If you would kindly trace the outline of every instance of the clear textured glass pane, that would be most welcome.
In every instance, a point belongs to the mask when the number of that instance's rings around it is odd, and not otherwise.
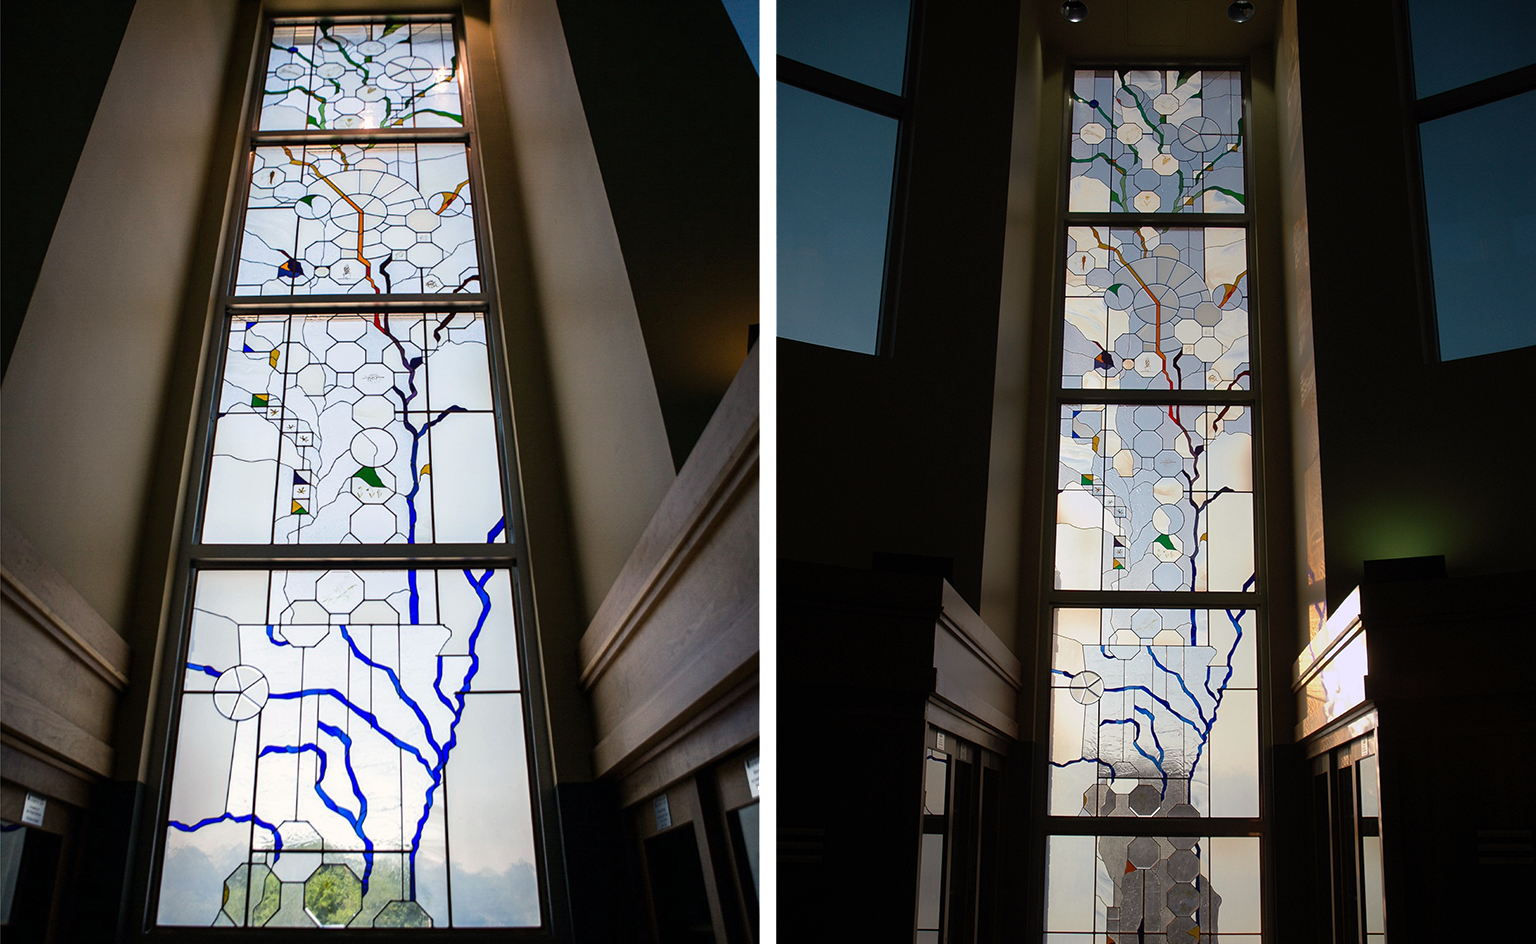
[[[1257,815],[1256,675],[1253,615],[1249,611],[1142,609],[1057,609],[1053,644],[1049,797],[1051,815],[1174,817],[1210,815]]]
[[[1062,407],[1059,469],[1055,586],[1060,589],[1239,591],[1255,586],[1253,520],[1251,415],[1242,406],[1067,404]]]
[[[1536,190],[1520,176],[1488,172],[1505,154],[1536,152],[1536,91],[1527,93],[1419,125],[1441,359],[1448,360],[1536,345],[1536,298],[1520,279],[1490,277],[1492,272],[1527,272],[1536,267],[1536,244],[1524,236],[1536,222]]]
[[[1378,817],[1379,813],[1378,763],[1375,754],[1362,758],[1356,765],[1356,774],[1359,779],[1360,801],[1360,816],[1365,817]]]
[[[502,542],[506,540],[483,314],[263,315],[231,322],[219,402],[203,529],[206,543],[357,543]]]
[[[196,582],[192,633],[180,710],[158,922],[167,925],[387,927],[539,923],[521,703],[517,690],[510,570],[331,571],[204,571]],[[450,864],[447,825],[475,810],[476,829],[455,831]],[[452,867],[456,907],[450,919],[447,872]],[[459,589],[480,602],[472,608],[453,602]]]
[[[541,923],[521,699],[514,693],[466,694],[455,753],[447,771],[448,792],[445,804],[453,862],[450,872],[454,926],[527,927]]]
[[[1178,228],[1078,226],[1068,228],[1063,371],[1062,385],[1067,388],[1232,390],[1249,388],[1248,262],[1245,231],[1239,228]]]
[[[778,336],[865,353],[876,351],[889,223],[898,125],[897,121],[782,84],[778,87]]]
[[[918,900],[917,929],[938,929],[940,920],[943,894],[944,852],[945,839],[942,834],[927,833],[922,836]]]
[[[754,803],[733,813],[738,819],[743,839],[743,848],[754,886],[754,890],[760,892],[760,815],[759,804]]]
[[[1417,95],[1421,98],[1507,72],[1536,62],[1536,3],[1509,3],[1498,6],[1496,15],[1487,15],[1456,0],[1408,0]]]
[[[479,269],[466,149],[463,144],[427,143],[286,145],[255,148],[235,286],[236,295],[277,296],[343,294],[454,293],[479,290]]]
[[[1072,92],[1072,142],[1069,212],[1242,212],[1246,201],[1244,184],[1241,74],[1235,71],[1087,70],[1074,72]]]
[[[925,759],[924,802],[924,813],[932,815],[944,815],[946,811],[948,758],[944,755],[930,751]]]
[[[1368,932],[1377,933],[1384,932],[1384,905],[1382,893],[1382,857],[1380,836],[1366,836],[1361,838],[1361,858],[1363,874],[1363,896],[1362,907]]]
[[[1257,838],[1054,836],[1048,838],[1046,930],[1057,933],[1104,935],[1113,940],[1191,940],[1258,932],[1260,886],[1258,868],[1259,842]]]
[[[327,130],[334,129],[451,127],[463,125],[453,28],[449,22],[412,23],[389,19],[369,23],[281,25],[274,28],[263,91],[258,130]]]
[[[818,2],[814,0],[782,0],[777,6],[777,53],[831,73],[896,94],[902,93],[911,0],[843,0],[837,3]]]

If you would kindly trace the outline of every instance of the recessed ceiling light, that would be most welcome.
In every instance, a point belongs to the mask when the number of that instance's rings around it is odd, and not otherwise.
[[[1236,0],[1228,7],[1227,14],[1230,20],[1240,24],[1248,21],[1255,14],[1255,5],[1249,0]]]
[[[1068,22],[1077,23],[1084,21],[1088,15],[1088,5],[1082,0],[1067,0],[1061,4],[1061,14]]]

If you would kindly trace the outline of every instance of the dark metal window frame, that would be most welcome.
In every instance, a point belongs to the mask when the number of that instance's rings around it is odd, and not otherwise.
[[[910,120],[917,91],[923,19],[926,0],[910,0],[910,8],[902,93],[897,95],[780,55],[776,55],[776,79],[780,83],[895,120],[898,124],[896,153],[893,158],[892,189],[887,226],[885,263],[879,305],[874,356],[894,355],[902,252],[914,123]]]
[[[1395,0],[1401,100],[1410,191],[1414,195],[1408,206],[1412,228],[1420,309],[1421,341],[1425,363],[1442,362],[1439,326],[1419,126],[1428,122],[1491,104],[1536,89],[1536,63],[1421,98],[1417,94],[1409,5],[1409,0]]]
[[[156,719],[146,800],[139,816],[140,835],[149,834],[135,854],[128,931],[137,938],[191,940],[288,941],[313,929],[178,927],[155,924],[177,745],[180,700],[198,574],[204,571],[344,568],[351,570],[411,569],[420,570],[499,569],[510,571],[530,801],[541,925],[529,928],[340,929],[323,932],[326,939],[378,941],[425,935],[473,940],[552,940],[569,924],[563,878],[562,846],[558,833],[550,739],[532,606],[532,584],[523,546],[524,522],[514,446],[505,334],[501,319],[470,76],[472,69],[462,13],[399,13],[381,11],[366,14],[264,15],[259,18],[236,154],[236,174],[217,268],[218,298],[205,331],[206,344],[175,567],[167,609],[170,634],[160,656],[158,689],[152,707]],[[240,316],[266,314],[439,313],[467,311],[484,316],[506,538],[503,544],[311,545],[204,544],[201,536],[229,327]],[[464,143],[481,280],[479,293],[363,295],[243,296],[233,295],[256,147],[280,144],[423,142]],[[336,25],[377,22],[385,15],[401,21],[452,23],[458,62],[457,76],[464,114],[461,128],[257,131],[273,28],[324,21]]]
[[[1261,916],[1265,936],[1273,933],[1275,903],[1271,897],[1269,786],[1272,775],[1267,763],[1273,741],[1269,727],[1272,698],[1269,684],[1266,509],[1260,402],[1260,321],[1254,200],[1256,194],[1251,71],[1247,61],[1215,60],[1068,60],[1063,65],[1061,139],[1052,280],[1053,288],[1046,402],[1041,406],[1049,418],[1043,463],[1043,534],[1038,621],[1034,735],[1041,760],[1034,765],[1031,864],[1031,926],[1044,935],[1048,839],[1053,836],[1165,836],[1256,837],[1260,840]],[[1250,817],[1053,816],[1049,814],[1049,753],[1052,726],[1050,672],[1056,610],[1070,608],[1141,608],[1179,609],[1245,609],[1253,614],[1258,713],[1257,728],[1258,816]],[[1054,587],[1054,574],[1061,408],[1068,403],[1154,405],[1239,405],[1250,411],[1253,445],[1253,523],[1255,590],[1245,592],[1192,591],[1061,590]],[[1247,390],[1132,390],[1068,388],[1063,385],[1066,241],[1068,228],[1086,225],[1118,226],[1241,227],[1245,232],[1248,273],[1249,384]],[[1135,69],[1235,71],[1241,73],[1245,199],[1242,213],[1071,212],[1068,208],[1071,173],[1073,75],[1080,70],[1131,70]]]

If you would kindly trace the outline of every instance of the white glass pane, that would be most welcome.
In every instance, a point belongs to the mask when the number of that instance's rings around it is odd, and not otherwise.
[[[1355,765],[1360,784],[1360,816],[1365,817],[1379,817],[1379,797],[1377,757],[1372,755],[1363,758]]]
[[[1246,932],[1257,933],[1261,931],[1260,891],[1260,843],[1258,838],[1246,837],[1218,837],[1207,840],[1210,851],[1209,877],[1212,885],[1221,891],[1223,896],[1220,918],[1220,927],[1211,927],[1211,931]]]
[[[1366,836],[1361,838],[1364,896],[1362,903],[1368,933],[1384,933],[1384,916],[1382,890],[1382,861],[1380,836]]]
[[[541,917],[535,857],[521,699],[511,694],[478,694],[467,696],[458,735],[460,745],[448,772],[447,812],[452,863],[451,874],[453,926],[538,926]]]
[[[1052,836],[1048,838],[1046,924],[1047,930],[1082,931],[1103,930],[1095,924],[1095,907],[1098,869],[1095,851],[1095,838],[1090,836]]]

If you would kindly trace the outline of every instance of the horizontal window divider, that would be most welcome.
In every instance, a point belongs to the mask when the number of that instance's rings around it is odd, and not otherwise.
[[[1151,405],[1192,405],[1199,406],[1250,405],[1257,402],[1257,395],[1249,389],[1219,390],[1163,390],[1082,388],[1061,388],[1056,394],[1057,400],[1061,403]]]
[[[1183,836],[1238,837],[1258,836],[1265,831],[1265,823],[1261,819],[1198,817],[1069,817],[1054,816],[1046,818],[1046,835],[1069,836]]]
[[[1126,71],[1160,70],[1169,71],[1241,71],[1247,66],[1246,60],[1238,59],[1231,60],[1221,59],[1202,60],[1142,58],[1128,59],[1119,58],[1111,59],[1095,58],[1073,59],[1068,62],[1067,74],[1077,69],[1103,71],[1109,70]]]
[[[516,542],[501,545],[445,543],[441,544],[392,545],[194,545],[188,554],[194,567],[202,569],[279,569],[300,566],[307,568],[319,566],[356,567],[379,569],[414,569],[516,566],[521,555]]]
[[[1054,608],[1082,607],[1097,608],[1219,609],[1259,609],[1265,604],[1263,593],[1256,592],[1212,591],[1063,590],[1049,591],[1047,602]]]
[[[371,14],[328,14],[323,16],[281,16],[273,18],[272,24],[277,27],[318,25],[321,21],[329,25],[348,25],[378,23],[378,16]],[[395,21],[412,23],[450,23],[454,21],[453,14],[425,12],[390,14],[390,21]]]
[[[904,117],[905,103],[901,96],[837,75],[780,55],[777,59],[777,80],[785,84],[898,120]]]
[[[1536,89],[1536,63],[1464,86],[1435,94],[1418,100],[1415,107],[1416,119],[1420,123],[1437,119],[1485,105]]]
[[[1246,211],[1241,213],[1100,213],[1070,212],[1064,215],[1063,221],[1066,226],[1123,226],[1127,225],[1160,227],[1173,226],[1203,227],[1226,226],[1237,228],[1246,226],[1250,221],[1250,214]]]
[[[446,293],[376,296],[344,295],[280,297],[227,296],[224,306],[230,315],[291,314],[364,314],[376,312],[400,312],[404,313],[462,311],[484,311],[488,306],[484,294]]]
[[[251,132],[250,143],[252,147],[269,147],[283,145],[301,145],[344,143],[461,143],[468,144],[471,132],[465,127],[399,128],[322,129],[308,132],[293,130]]]

